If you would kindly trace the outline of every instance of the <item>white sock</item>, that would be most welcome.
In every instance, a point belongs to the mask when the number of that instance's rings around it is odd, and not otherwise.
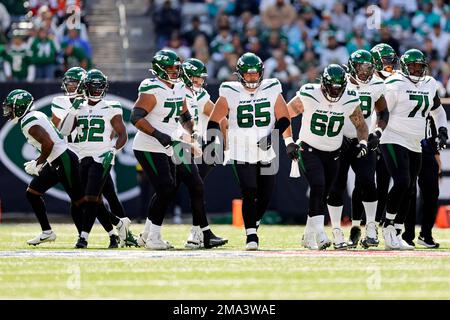
[[[258,228],[261,222],[261,220],[257,220],[259,221],[256,221],[256,225]]]
[[[210,226],[208,224],[208,226],[201,228],[202,233],[204,231],[210,230]]]
[[[247,236],[253,234],[257,234],[256,229],[257,228],[250,228],[246,229],[246,234]]]
[[[362,202],[365,210],[366,216],[366,224],[371,222],[375,222],[377,206],[378,201],[374,201],[372,202]]]
[[[82,231],[80,235],[83,239],[84,238],[87,242],[89,235],[89,233],[87,232]]]
[[[352,220],[352,227],[355,226],[360,227],[361,223],[361,220]]]
[[[314,230],[311,222],[311,220],[312,222],[311,217],[307,216],[307,219],[304,233],[314,232]]]
[[[142,237],[143,239],[147,239],[148,235],[150,232],[150,228],[152,223],[150,222],[152,221],[147,218],[145,223],[143,232],[142,233]]]
[[[116,233],[114,229],[109,232],[108,233],[109,236],[116,235]]]
[[[52,232],[51,228],[50,230],[43,230],[42,233],[48,235],[52,233]]]
[[[324,231],[324,215],[317,215],[319,216],[314,216],[310,218],[312,227],[315,231],[317,233],[325,232]]]
[[[394,220],[396,216],[396,214],[393,214],[386,212],[386,219],[390,220]]]
[[[395,229],[400,230],[402,232],[404,228],[404,225],[402,224],[394,224]]]
[[[159,235],[161,232],[161,226],[155,225],[156,224],[151,224],[150,229],[149,236],[150,234],[155,235]]]
[[[341,228],[341,219],[343,206],[334,206],[328,205],[328,207],[331,223],[333,229],[336,228]]]

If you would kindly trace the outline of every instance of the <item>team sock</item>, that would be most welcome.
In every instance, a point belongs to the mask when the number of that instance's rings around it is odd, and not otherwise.
[[[340,229],[341,227],[341,219],[343,206],[334,206],[328,205],[328,207],[330,218],[331,224],[333,229],[338,228]]]
[[[379,201],[374,201],[372,202],[363,202],[364,210],[365,208],[366,218],[366,224],[370,223],[371,222],[375,222],[376,217],[376,213],[378,202]]]

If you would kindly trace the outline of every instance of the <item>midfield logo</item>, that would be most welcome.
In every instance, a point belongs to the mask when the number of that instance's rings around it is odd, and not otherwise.
[[[131,110],[133,106],[133,102],[124,98],[110,94],[106,96],[106,100],[115,100],[121,103],[123,110],[123,116],[129,137],[126,147],[117,155],[116,162],[112,175],[115,182],[120,200],[125,201],[131,199],[138,195],[139,191],[137,185],[135,165],[137,163],[132,150],[132,143],[137,130],[129,121]],[[31,181],[32,177],[25,172],[22,164],[38,157],[38,153],[32,146],[28,144],[20,129],[20,125],[8,122],[1,128],[0,135],[0,159],[9,171],[27,184]],[[39,99],[34,102],[34,110],[40,110],[50,117],[51,115],[51,103],[53,98],[62,94],[55,94]],[[60,184],[49,190],[48,194],[62,200],[68,201],[70,200]]]

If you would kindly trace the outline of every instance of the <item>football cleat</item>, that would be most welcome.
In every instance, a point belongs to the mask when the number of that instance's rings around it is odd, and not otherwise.
[[[311,250],[318,250],[317,242],[316,241],[314,232],[306,232],[302,237],[301,243],[303,247],[308,249]]]
[[[141,245],[139,245],[137,240],[138,240],[133,234],[130,230],[127,234],[127,237],[125,241],[125,246],[128,247],[138,247]]]
[[[34,245],[34,246],[47,242],[51,242],[55,241],[56,238],[56,234],[52,231],[49,233],[45,233],[43,232],[34,238],[26,241],[30,245]]]
[[[126,217],[122,218],[120,218],[120,221],[116,227],[120,241],[120,246],[123,247],[125,246],[126,238],[127,240],[127,235],[129,231],[129,227],[131,223],[130,219]]]
[[[258,250],[259,244],[259,240],[257,234],[250,234],[252,235],[247,235],[246,242],[246,250],[249,251],[254,251]]]
[[[370,247],[376,247],[379,245],[378,234],[378,228],[376,223],[374,222],[369,222],[366,226],[366,231],[365,238],[361,240],[361,244],[366,250]]]
[[[358,226],[352,226],[350,233],[349,239],[347,243],[347,247],[351,249],[352,249],[356,248],[359,241],[361,237],[361,228]]]
[[[344,234],[342,229],[338,228],[334,228],[332,232],[333,236],[333,245],[335,250],[345,250],[347,249],[347,245],[344,238]]]
[[[82,237],[80,236],[78,239],[77,244],[76,242],[75,248],[81,249],[86,248],[87,248],[88,244],[87,240],[86,240]]]
[[[319,233],[316,233],[316,239],[317,245],[319,250],[324,250],[331,245],[331,242],[324,231],[323,231]]]
[[[146,239],[144,238],[142,233],[141,233],[138,238],[137,241],[137,245],[140,247],[145,247],[146,241]]]
[[[110,249],[114,248],[118,248],[119,246],[119,241],[120,241],[118,236],[114,234],[110,236],[110,243],[108,247]]]
[[[398,235],[397,238],[398,238],[399,248],[401,250],[414,250],[415,248],[415,247],[403,239],[401,235]]]
[[[396,230],[393,225],[389,225],[383,228],[383,235],[385,242],[385,249],[388,250],[399,250],[400,248],[400,244],[399,244]]]
[[[187,240],[185,244],[185,248],[190,249],[199,249],[203,247],[203,233],[200,228],[199,226],[192,226],[191,229],[190,233]]]
[[[228,243],[228,239],[222,238],[215,235],[209,229],[209,232],[204,233],[203,236],[203,244],[205,249],[208,249],[216,247],[222,246]]]
[[[155,235],[149,234],[149,236],[145,244],[145,248],[151,250],[167,250],[175,248],[167,241],[161,239],[161,235],[159,234]]]
[[[440,244],[436,242],[435,241],[432,237],[429,238],[423,237],[421,234],[418,238],[418,244],[419,244],[428,248],[439,248]]]

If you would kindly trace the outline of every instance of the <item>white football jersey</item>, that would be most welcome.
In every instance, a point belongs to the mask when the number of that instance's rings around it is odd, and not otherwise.
[[[189,111],[195,123],[196,128],[200,136],[206,139],[206,135],[207,125],[209,118],[204,112],[204,108],[206,104],[210,99],[210,96],[207,91],[203,89],[199,92],[193,92],[186,87],[186,100]],[[180,125],[181,132],[185,132],[185,129]]]
[[[276,155],[272,147],[265,151],[261,150],[257,144],[259,140],[271,134],[276,121],[275,114],[275,104],[278,97],[282,92],[282,88],[280,82],[276,79],[273,78],[269,79],[264,79],[256,91],[250,93],[239,81],[227,82],[222,83],[219,90],[219,95],[227,100],[229,110],[228,121],[229,126],[228,131],[228,139],[230,159],[240,161],[251,163],[264,162],[269,162],[274,159]]]
[[[114,130],[111,124],[111,120],[117,115],[122,116],[123,112],[120,102],[117,101],[101,100],[95,106],[89,105],[86,100],[80,107],[77,112],[77,124],[76,128],[78,136],[79,154],[79,158],[92,157],[97,162],[101,163],[103,159],[102,160],[99,156],[108,151],[114,146],[113,138],[114,136]]]
[[[20,121],[21,129],[28,142],[33,146],[41,153],[41,144],[28,133],[29,129],[36,125],[41,127],[47,132],[54,144],[51,152],[46,161],[50,163],[58,157],[67,149],[67,145],[63,138],[61,134],[52,123],[45,114],[39,111],[31,111],[24,116]]]
[[[70,97],[66,96],[58,96],[53,98],[51,108],[52,113],[62,121],[66,116],[72,104],[70,100]],[[68,148],[72,151],[77,155],[79,154],[78,138],[76,129],[70,135],[64,138],[68,144]]]
[[[151,94],[155,96],[156,100],[156,104],[151,112],[146,115],[145,119],[156,129],[172,137],[173,140],[179,140],[179,117],[182,112],[183,105],[186,95],[185,85],[181,82],[176,84],[171,88],[157,78],[143,80],[139,87],[139,94]],[[174,153],[171,147],[167,149],[159,143],[157,139],[150,135],[138,130],[133,142],[133,150],[147,151],[159,153],[165,153],[170,156]]]
[[[304,109],[299,137],[300,140],[319,150],[331,152],[340,148],[342,144],[343,134],[343,127],[346,120],[360,104],[359,94],[351,88],[347,87],[339,101],[333,103],[327,100],[322,92],[320,84],[307,83],[301,87],[297,94],[303,105]]]
[[[389,111],[389,121],[382,135],[380,143],[385,144],[398,144],[414,152],[421,152],[421,146],[420,142],[425,136],[426,119],[433,106],[433,100],[435,96],[437,88],[436,80],[432,77],[426,76],[424,80],[416,84],[412,82],[405,76],[399,72],[385,80],[386,90],[385,97]]]
[[[354,90],[358,92],[361,103],[360,107],[363,113],[365,121],[369,129],[369,132],[372,132],[375,128],[372,124],[372,117],[374,113],[376,119],[376,112],[374,112],[375,106],[375,102],[385,93],[385,88],[384,81],[379,78],[372,77],[369,83],[365,84],[360,84],[356,85],[350,82],[350,79],[348,79],[348,84],[347,88]],[[352,139],[357,137],[357,132],[355,127],[349,118],[346,117],[344,127],[344,136]]]

